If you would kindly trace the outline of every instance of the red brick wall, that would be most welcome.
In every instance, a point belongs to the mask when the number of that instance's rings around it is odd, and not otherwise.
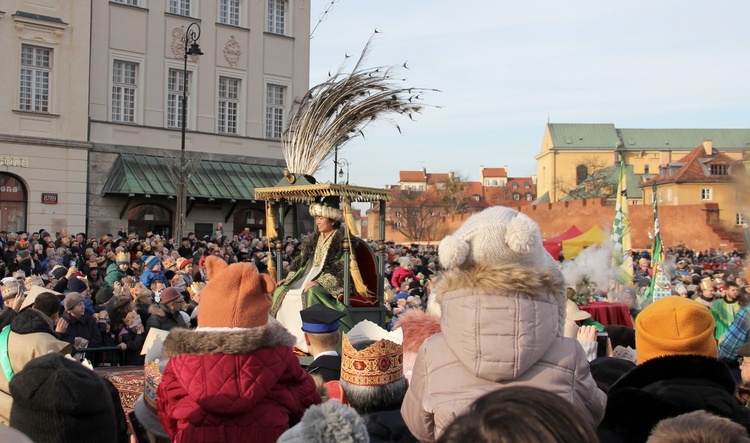
[[[727,249],[737,246],[732,244],[725,238],[721,238],[713,228],[718,225],[718,205],[713,203],[695,205],[665,206],[659,208],[660,225],[663,242],[666,246],[682,244],[694,249],[703,250],[709,247]],[[596,224],[608,233],[611,229],[615,207],[611,205],[603,205],[604,199],[588,199],[533,206],[529,205],[514,208],[529,216],[539,224],[543,238],[550,238],[561,234],[573,225],[584,232]],[[632,246],[636,249],[643,249],[651,245],[648,232],[653,233],[653,209],[651,205],[635,205],[629,207]],[[460,214],[442,218],[448,226],[447,232],[453,232],[472,214]],[[388,227],[385,239],[400,242],[407,241],[402,235]]]

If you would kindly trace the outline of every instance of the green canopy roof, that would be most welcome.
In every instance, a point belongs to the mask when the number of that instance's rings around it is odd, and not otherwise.
[[[201,198],[246,200],[254,200],[255,188],[269,187],[276,184],[283,175],[283,167],[279,166],[205,160],[201,160],[189,183],[187,193],[188,197]],[[134,154],[119,154],[111,169],[101,192],[101,196],[122,194],[130,196],[142,195],[159,196],[176,196],[176,187],[170,178],[165,157]]]

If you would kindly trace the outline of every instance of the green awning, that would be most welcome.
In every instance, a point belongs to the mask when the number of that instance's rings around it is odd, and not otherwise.
[[[247,200],[254,200],[255,188],[273,187],[283,176],[283,166],[278,166],[205,160],[201,160],[189,183],[187,193],[189,197],[200,198]],[[101,195],[122,195],[133,196],[148,195],[153,196],[176,196],[176,187],[170,177],[165,157],[133,154],[119,154],[112,167],[102,189]]]

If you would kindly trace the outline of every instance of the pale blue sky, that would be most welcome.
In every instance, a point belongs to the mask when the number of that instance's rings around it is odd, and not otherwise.
[[[441,89],[426,96],[426,101],[443,109],[428,109],[414,121],[397,119],[404,135],[385,122],[366,130],[366,140],[358,139],[344,146],[341,155],[350,161],[350,184],[378,187],[398,182],[398,170],[415,170],[426,167],[429,173],[455,171],[478,181],[478,166],[499,167],[507,165],[511,176],[536,174],[535,155],[539,153],[546,120],[556,123],[613,123],[620,128],[747,128],[750,124],[750,1],[707,1],[507,1],[476,0],[469,2],[438,0],[338,0],[311,39],[310,84],[320,83],[342,63],[345,54],[358,54],[376,27],[379,31],[366,66],[399,65],[408,60],[409,69],[403,72],[409,86]],[[330,1],[312,0],[312,28]],[[315,174],[320,181],[333,181],[333,165]]]

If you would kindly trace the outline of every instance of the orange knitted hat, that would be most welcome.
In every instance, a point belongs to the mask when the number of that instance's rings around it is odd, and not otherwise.
[[[229,265],[221,258],[214,256],[208,256],[205,261],[206,270],[210,281],[201,292],[201,299],[198,320],[200,327],[214,327],[251,328],[265,325],[268,320],[269,312],[272,302],[271,294],[276,286],[272,278],[265,274],[259,274],[255,266],[250,263],[237,263]]]
[[[657,357],[672,355],[698,355],[718,358],[718,348],[714,336],[715,321],[708,308],[693,300],[676,296],[668,296],[654,302],[645,308],[636,318],[635,327],[637,358],[638,365]]]

